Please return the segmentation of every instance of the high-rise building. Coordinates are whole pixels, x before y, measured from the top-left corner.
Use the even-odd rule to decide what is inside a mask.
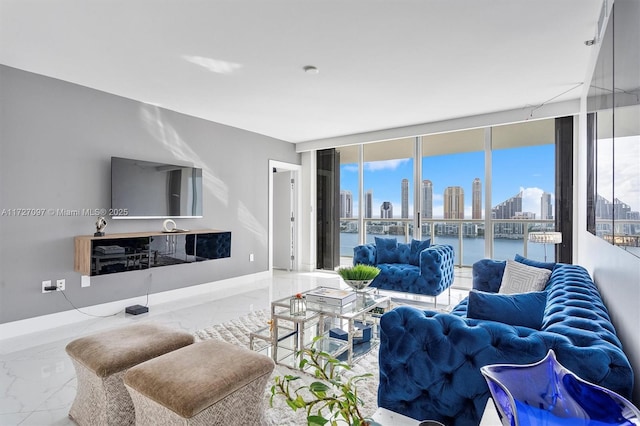
[[[631,212],[631,206],[627,204],[619,199],[615,198],[613,203],[598,194],[596,201],[596,206],[595,217],[601,219],[615,219],[626,220]]]
[[[444,195],[444,219],[464,219],[464,192],[463,187],[455,186],[445,188]]]
[[[479,178],[474,178],[472,185],[472,219],[482,219],[482,186],[481,182]]]
[[[409,182],[407,178],[401,180],[401,218],[409,218]]]
[[[492,210],[492,214],[494,219],[513,219],[517,215],[522,212],[522,191],[515,196],[508,199],[496,206]]]
[[[349,218],[353,217],[353,197],[351,191],[341,190],[340,193],[340,218]]]
[[[552,203],[551,194],[543,191],[541,198],[541,213],[540,217],[542,220],[553,219],[554,216],[552,207]]]
[[[632,207],[616,197],[613,203],[598,194],[595,207],[595,217],[598,219],[613,219],[613,221],[605,221],[601,220],[596,223],[596,234],[605,238],[614,233],[618,235],[637,235],[639,225],[631,224],[622,224],[613,222],[616,220],[638,220],[640,217],[640,212],[630,210]]]
[[[423,180],[421,190],[422,198],[421,217],[424,219],[433,219],[433,186],[431,180]]]
[[[372,210],[373,200],[373,192],[370,188],[365,194],[364,214],[364,218],[373,218]]]
[[[503,219],[524,219],[522,212],[522,191],[515,196],[504,201],[492,209],[492,218],[496,220]],[[518,235],[522,235],[524,231],[524,228],[522,224],[510,223],[494,223],[494,235],[498,237]]]
[[[389,219],[393,218],[393,207],[391,202],[386,201],[381,204],[380,211],[380,217],[384,219]]]

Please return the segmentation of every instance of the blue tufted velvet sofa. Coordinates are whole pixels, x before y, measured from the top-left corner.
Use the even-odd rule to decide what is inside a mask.
[[[380,273],[369,286],[385,290],[425,295],[436,296],[449,289],[453,282],[454,264],[454,254],[453,247],[449,245],[429,245],[429,241],[414,241],[410,243],[396,243],[396,252],[385,258],[381,258],[379,248],[374,244],[359,245],[354,248],[353,264],[364,264],[376,266],[380,269]],[[421,243],[429,247],[419,250],[415,249]]]
[[[408,306],[401,306],[383,315],[380,324],[381,341],[379,350],[380,382],[378,394],[378,406],[418,419],[435,419],[452,426],[479,425],[490,392],[480,371],[481,366],[499,363],[526,364],[542,360],[550,348],[554,350],[559,362],[585,380],[615,391],[626,398],[630,398],[633,385],[633,373],[596,286],[585,269],[577,265],[559,264],[552,266],[553,270],[545,289],[547,301],[544,310],[541,330],[491,321],[466,318],[469,297],[460,302],[449,314],[424,311]],[[496,292],[500,286],[506,263],[484,259],[473,265],[473,288],[487,292]]]

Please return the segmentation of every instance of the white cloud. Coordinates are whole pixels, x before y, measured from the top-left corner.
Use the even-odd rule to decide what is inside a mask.
[[[397,159],[393,160],[378,161],[368,162],[365,163],[365,169],[369,171],[394,170],[395,170],[400,166],[405,163],[411,161],[411,159]]]
[[[444,216],[444,206],[442,205],[434,205],[433,208],[433,218],[443,218]]]
[[[614,169],[615,167],[615,180],[614,197],[630,205],[633,211],[640,211],[640,174],[639,170],[640,160],[640,137],[624,137],[616,139],[615,144],[616,155]],[[600,161],[600,154],[598,154],[598,161]],[[619,152],[624,154],[617,154]]]
[[[541,197],[545,190],[538,188],[525,188],[521,187],[520,189],[522,192],[522,206],[523,212],[528,212],[535,213],[537,219],[541,219]],[[552,199],[553,201],[553,194]]]
[[[464,216],[466,218],[471,219],[473,215],[472,206],[470,205],[465,205],[465,209]]]
[[[356,164],[351,164],[343,166],[342,170],[347,172],[351,172],[353,173],[358,172],[358,165]]]

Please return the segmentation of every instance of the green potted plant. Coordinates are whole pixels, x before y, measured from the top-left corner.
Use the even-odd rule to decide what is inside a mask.
[[[380,268],[370,265],[358,264],[352,267],[340,267],[337,272],[347,284],[355,290],[358,291],[364,290],[377,276],[380,272]]]
[[[307,426],[322,426],[328,423],[333,426],[345,423],[350,426],[369,426],[378,425],[374,421],[365,418],[361,410],[362,401],[358,396],[357,386],[359,382],[373,376],[372,372],[345,378],[340,372],[346,370],[352,370],[349,365],[316,348],[315,344],[323,336],[317,336],[309,348],[305,348],[296,354],[300,359],[299,366],[300,370],[309,370],[317,380],[307,385],[296,386],[296,381],[300,380],[300,376],[288,375],[275,377],[271,392],[270,405],[273,406],[273,401],[276,396],[284,397],[288,405],[294,411],[301,409],[306,410]]]

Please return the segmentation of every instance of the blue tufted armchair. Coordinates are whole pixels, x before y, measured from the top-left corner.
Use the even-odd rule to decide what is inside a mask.
[[[429,245],[429,240],[421,241],[414,240],[410,243],[397,243],[395,239],[383,238],[376,238],[376,244],[359,245],[354,248],[353,264],[364,264],[376,266],[380,269],[380,273],[369,286],[381,289],[407,293],[436,296],[449,289],[453,282],[454,276],[454,251],[451,245]]]

